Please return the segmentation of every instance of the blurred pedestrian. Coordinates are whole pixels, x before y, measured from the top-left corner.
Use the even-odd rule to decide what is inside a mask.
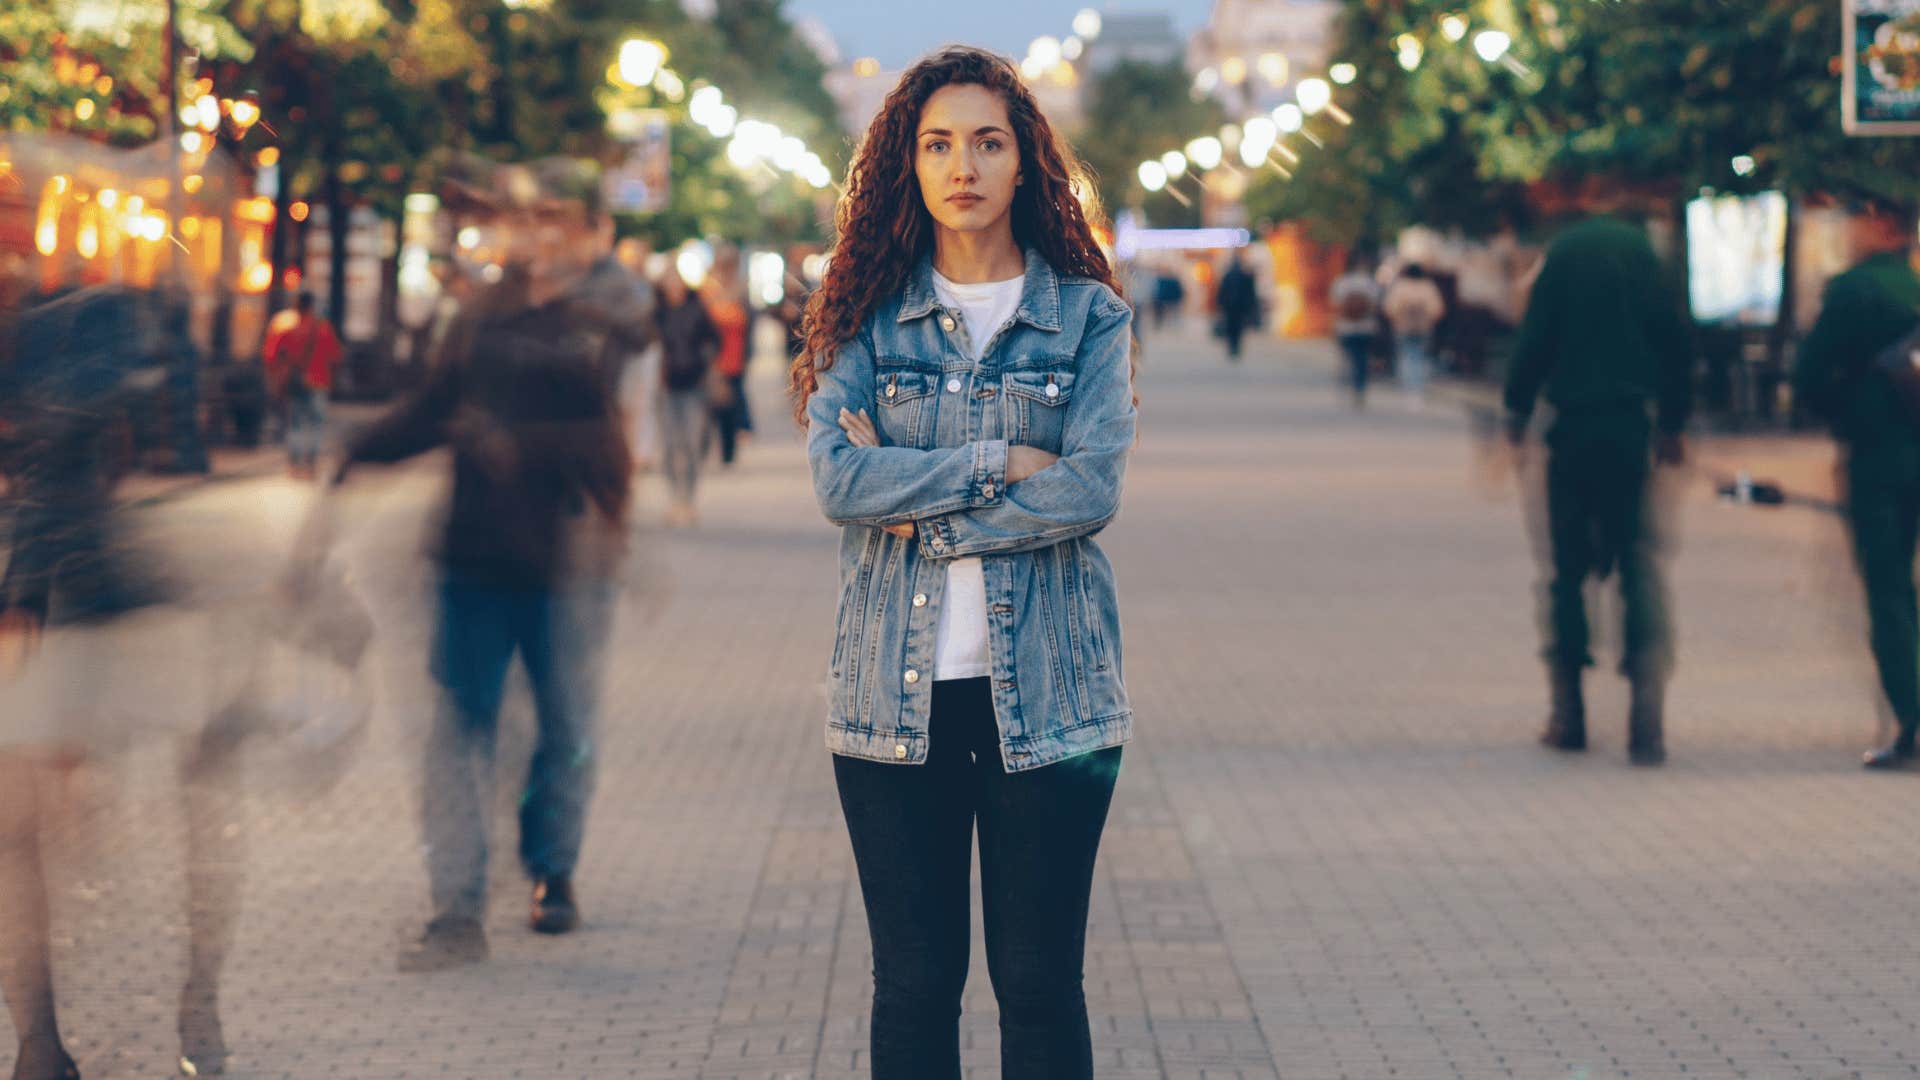
[[[1162,267],[1154,277],[1152,302],[1153,328],[1156,333],[1162,329],[1170,316],[1177,316],[1185,299],[1185,289],[1178,274],[1170,268]]]
[[[1382,311],[1395,337],[1398,379],[1412,402],[1417,404],[1423,402],[1432,364],[1431,354],[1434,329],[1447,311],[1442,293],[1421,264],[1413,263],[1406,266],[1387,289],[1382,304]]]
[[[316,475],[317,461],[324,442],[328,398],[333,382],[333,374],[343,351],[330,321],[317,313],[312,292],[301,292],[293,312],[276,316],[262,353],[269,392],[283,416],[290,473],[298,479],[312,479]]]
[[[218,1016],[218,979],[238,914],[240,862],[230,800],[236,785],[236,739],[230,727],[214,720],[202,677],[215,640],[172,576],[159,567],[160,549],[114,496],[116,423],[125,408],[160,382],[169,357],[151,350],[142,298],[118,286],[102,285],[44,293],[29,300],[0,351],[0,473],[7,477],[3,575],[0,579],[0,986],[19,1045],[13,1080],[76,1080],[80,1071],[62,1043],[52,966],[47,826],[71,775],[148,736],[175,741],[187,829],[187,972],[177,1015],[183,1064],[212,1074],[223,1069],[227,1051]]]
[[[632,464],[614,393],[600,360],[606,342],[592,318],[572,310],[564,297],[577,282],[560,280],[547,269],[514,264],[458,336],[463,346],[450,352],[414,398],[369,427],[348,447],[336,483],[356,464],[400,462],[445,444],[453,449],[452,493],[439,548],[438,620],[430,667],[442,693],[428,738],[423,805],[433,916],[421,938],[400,954],[402,971],[429,971],[477,961],[488,955],[484,932],[492,756],[505,677],[516,654],[526,671],[536,712],[537,740],[519,804],[520,862],[534,884],[529,924],[541,933],[567,933],[581,921],[573,883],[595,776],[595,728],[602,652],[609,625],[614,573],[624,546]]]
[[[700,293],[720,340],[714,360],[715,376],[709,383],[712,426],[709,431],[718,435],[721,465],[730,466],[736,458],[739,441],[753,430],[748,408],[745,379],[751,341],[752,311],[742,273],[739,249],[729,244],[716,248],[713,267]]]
[[[1867,602],[1872,647],[1883,692],[1898,726],[1894,742],[1865,754],[1864,765],[1874,769],[1909,769],[1916,765],[1916,733],[1920,731],[1920,617],[1916,611],[1913,563],[1920,530],[1920,419],[1875,358],[1913,330],[1920,319],[1920,284],[1910,263],[1914,218],[1904,211],[1874,205],[1853,218],[1854,248],[1867,254],[1860,264],[1829,282],[1818,319],[1799,350],[1794,382],[1796,398],[1826,422],[1843,452],[1847,481],[1846,514]]]
[[[621,397],[628,418],[636,470],[645,471],[661,456],[657,414],[657,401],[661,379],[661,350],[658,331],[658,296],[647,267],[654,257],[649,243],[641,238],[627,237],[617,243],[615,253],[621,264],[634,279],[647,287],[652,308],[650,341],[632,359],[622,376]]]
[[[1242,251],[1236,249],[1229,257],[1229,262],[1218,283],[1215,299],[1217,320],[1216,333],[1224,341],[1229,361],[1237,363],[1241,356],[1243,338],[1247,330],[1259,322],[1260,304],[1258,288]]]
[[[1380,290],[1373,277],[1373,271],[1364,255],[1354,253],[1349,256],[1345,273],[1335,280],[1330,290],[1330,300],[1335,312],[1335,336],[1347,363],[1354,408],[1363,408],[1369,381],[1374,343],[1379,334]]]
[[[721,336],[700,297],[690,290],[676,269],[669,267],[659,281],[658,330],[662,353],[659,419],[663,449],[663,461],[670,492],[668,525],[685,528],[697,523],[695,499],[701,457],[712,403],[716,356],[721,346]]]
[[[1588,580],[1617,573],[1624,609],[1622,673],[1630,680],[1629,755],[1635,765],[1656,765],[1664,761],[1664,696],[1673,663],[1673,648],[1651,504],[1654,465],[1682,465],[1685,455],[1682,433],[1691,408],[1691,352],[1680,295],[1671,285],[1642,229],[1604,215],[1573,226],[1554,240],[1532,292],[1505,388],[1508,439],[1518,453],[1541,392],[1556,412],[1547,437],[1547,514],[1552,563],[1546,592],[1551,713],[1543,743],[1558,750],[1581,751],[1588,744],[1581,676],[1592,661],[1584,590]]]
[[[1130,313],[1071,184],[1081,170],[1016,71],[1000,56],[951,46],[910,67],[867,131],[839,215],[839,245],[807,313],[808,349],[792,369],[817,496],[828,519],[842,526],[840,630],[830,667],[827,739],[863,890],[874,954],[871,1071],[878,1080],[957,1080],[960,1074],[958,1022],[969,957],[971,836],[978,829],[987,958],[1000,1011],[1002,1075],[1010,1080],[1073,1080],[1094,1075],[1082,973],[1093,865],[1132,720],[1122,670],[1113,572],[1091,537],[1114,519],[1136,423],[1130,376]]]

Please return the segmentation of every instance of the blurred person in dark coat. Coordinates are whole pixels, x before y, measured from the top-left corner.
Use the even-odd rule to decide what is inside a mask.
[[[178,1012],[182,1061],[209,1075],[222,1071],[227,1053],[219,1021],[217,984],[237,912],[242,859],[228,801],[236,779],[237,715],[214,717],[203,679],[212,636],[178,581],[158,565],[164,552],[115,497],[116,421],[123,410],[146,403],[172,358],[154,348],[149,299],[117,286],[99,285],[6,300],[20,309],[0,353],[0,467],[6,478],[5,572],[0,577],[0,986],[19,1045],[13,1080],[75,1080],[80,1071],[63,1044],[56,1010],[44,834],[67,775],[106,759],[144,736],[180,738],[180,779],[187,822],[188,974]]]
[[[1859,264],[1829,282],[1818,319],[1799,350],[1794,382],[1797,400],[1824,420],[1843,449],[1847,480],[1847,519],[1867,600],[1872,648],[1882,687],[1898,727],[1894,742],[1865,754],[1864,765],[1876,769],[1910,769],[1916,765],[1915,733],[1920,732],[1920,617],[1916,613],[1913,563],[1920,530],[1920,422],[1906,410],[1887,374],[1876,369],[1875,358],[1914,329],[1920,318],[1920,283],[1910,262],[1915,223],[1909,213],[1874,206],[1854,219],[1854,246],[1868,254]]]
[[[1673,663],[1673,646],[1651,508],[1653,467],[1684,462],[1683,430],[1691,407],[1691,352],[1681,301],[1642,230],[1614,217],[1599,217],[1572,226],[1553,241],[1532,292],[1505,388],[1508,440],[1519,453],[1536,403],[1543,393],[1556,412],[1547,442],[1547,516],[1552,555],[1546,595],[1551,712],[1543,743],[1566,752],[1586,749],[1587,736],[1581,678],[1592,659],[1584,590],[1588,580],[1617,573],[1626,612],[1622,672],[1632,682],[1628,756],[1638,766],[1664,762],[1664,694]]]
[[[347,451],[339,479],[359,464],[400,462],[444,445],[454,451],[451,495],[439,544],[439,621],[429,666],[443,693],[427,745],[423,810],[434,915],[420,940],[400,955],[402,971],[435,970],[484,959],[490,769],[506,673],[516,654],[527,672],[537,718],[537,741],[520,805],[520,860],[534,884],[530,925],[542,933],[570,932],[581,918],[572,886],[595,775],[595,718],[602,651],[609,627],[614,573],[625,545],[632,464],[613,385],[603,365],[607,331],[590,310],[577,310],[566,297],[568,270],[514,265],[455,332],[444,359],[415,397],[361,433]]]
[[[1218,334],[1226,345],[1228,360],[1237,362],[1241,355],[1243,338],[1247,330],[1259,322],[1260,304],[1257,284],[1247,265],[1245,255],[1237,249],[1231,256],[1217,286],[1216,298]]]

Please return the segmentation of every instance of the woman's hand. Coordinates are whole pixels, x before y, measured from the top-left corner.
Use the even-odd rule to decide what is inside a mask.
[[[881,446],[875,425],[864,409],[856,414],[842,407],[837,421],[846,433],[851,444],[857,448]],[[912,522],[885,527],[885,531],[904,539],[913,540],[918,533]]]
[[[1050,452],[1027,446],[1013,445],[1008,448],[1006,474],[1006,481],[1009,485],[1028,478],[1058,462],[1059,456]]]

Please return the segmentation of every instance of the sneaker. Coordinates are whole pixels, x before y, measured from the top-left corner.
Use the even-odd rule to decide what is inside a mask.
[[[536,882],[533,892],[530,925],[535,931],[546,934],[564,934],[577,928],[581,920],[569,878],[546,878]]]
[[[484,930],[478,919],[459,916],[440,916],[430,922],[419,939],[404,948],[398,957],[398,968],[403,973],[428,973],[486,961],[489,952]]]

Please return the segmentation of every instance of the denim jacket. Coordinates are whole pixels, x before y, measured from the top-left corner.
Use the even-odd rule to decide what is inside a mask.
[[[1115,518],[1136,421],[1130,382],[1131,310],[1113,291],[1089,279],[1059,276],[1037,253],[1027,251],[1021,305],[974,363],[963,316],[940,306],[932,287],[932,264],[923,260],[901,293],[880,303],[853,338],[841,346],[808,403],[809,457],[816,495],[827,518],[843,528],[836,632],[829,679],[828,747],[836,755],[916,765],[926,760],[938,617],[950,559],[981,557],[986,587],[992,695],[1006,772],[1019,772],[1129,741],[1131,712],[1122,677],[1120,629],[1112,568],[1092,537]],[[1009,445],[1027,445],[1061,455],[1058,463],[1011,486],[1005,481]],[[836,422],[840,408],[872,415],[883,445],[856,449]],[[893,536],[883,526],[915,523],[915,540]]]

